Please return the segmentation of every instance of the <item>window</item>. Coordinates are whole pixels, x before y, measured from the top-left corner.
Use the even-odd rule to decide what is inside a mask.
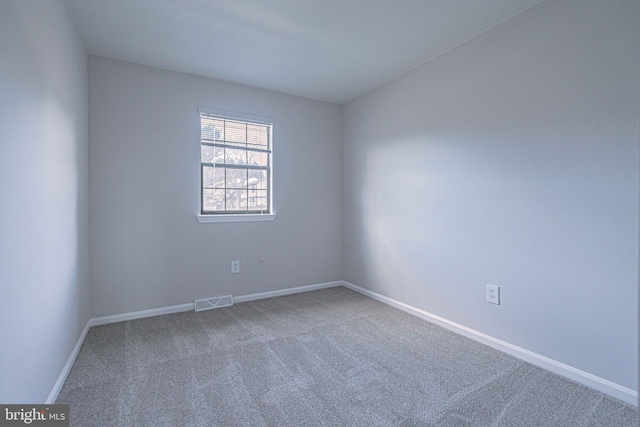
[[[246,215],[272,215],[271,163],[272,159],[272,121],[267,119],[254,119],[236,118],[200,109],[201,131],[201,216]]]

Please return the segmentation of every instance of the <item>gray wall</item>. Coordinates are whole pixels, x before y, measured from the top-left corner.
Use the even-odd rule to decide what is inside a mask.
[[[0,330],[0,403],[30,403],[45,402],[90,315],[90,300],[88,280],[87,98],[87,59],[63,2],[56,0],[45,1],[1,0],[0,5]]]
[[[636,1],[566,1],[544,2],[356,100],[344,106],[344,279],[353,283],[635,390],[638,378],[638,326],[639,88],[640,4]],[[501,285],[502,306],[485,303],[485,283]]]
[[[341,107],[333,105],[136,65],[99,57],[89,56],[89,134],[91,273],[93,316],[100,316],[191,302],[197,298],[229,294],[242,295],[342,279],[342,228]],[[199,208],[199,106],[274,117],[274,203],[278,218],[273,222],[199,224],[196,219]],[[241,260],[241,273],[230,275],[230,260]]]

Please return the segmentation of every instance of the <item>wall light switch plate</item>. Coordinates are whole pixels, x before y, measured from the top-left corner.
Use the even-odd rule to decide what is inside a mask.
[[[500,305],[500,290],[499,286],[494,285],[490,284],[486,284],[486,301],[489,303]]]

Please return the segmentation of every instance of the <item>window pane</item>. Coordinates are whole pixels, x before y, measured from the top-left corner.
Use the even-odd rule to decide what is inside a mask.
[[[242,189],[246,188],[247,176],[247,169],[235,169],[227,168],[226,175],[226,184],[227,188],[234,189]]]
[[[224,141],[225,139],[225,127],[224,120],[218,119],[214,119],[213,122],[213,139],[217,141]]]
[[[268,139],[269,135],[267,126],[263,125],[251,124],[247,124],[247,143],[261,148],[268,148]]]
[[[203,166],[202,174],[203,173],[202,181],[203,188],[225,188],[225,169],[220,167],[210,166]]]
[[[202,145],[201,148],[201,162],[206,162],[208,163],[213,162],[214,154],[214,147],[213,147]]]
[[[203,188],[213,188],[214,186],[214,168],[209,166],[203,166],[202,171],[202,184]]]
[[[267,189],[267,170],[248,170],[248,185],[249,189]]]
[[[226,172],[224,167],[215,167],[213,173],[213,187],[217,189],[225,188],[225,172]]]
[[[213,120],[205,116],[201,115],[201,139],[204,140],[212,140],[214,135],[213,128]]]
[[[232,143],[246,143],[247,132],[246,123],[242,122],[233,121],[227,120],[226,123],[225,133],[226,138],[225,141]]]
[[[225,151],[226,154],[225,163],[230,164],[246,164],[247,151],[242,149],[238,149],[226,148]]]
[[[238,191],[239,195],[239,199],[240,207],[241,210],[247,210],[247,191],[245,190],[240,190],[242,191]]]
[[[217,189],[215,190],[214,191],[214,210],[225,210],[225,190]]]
[[[203,211],[225,211],[225,190],[215,190],[203,189]]]
[[[203,188],[202,200],[203,206],[203,210],[206,211],[212,211],[215,205],[214,202],[214,190],[204,189]]]
[[[215,140],[220,141],[224,141],[224,120],[214,118],[203,115],[201,115],[201,140],[213,141]]]
[[[268,166],[269,157],[268,153],[257,152],[251,151],[247,151],[247,155],[248,159],[247,164],[263,166]]]
[[[247,210],[247,190],[228,189],[226,192],[226,210]]]
[[[213,159],[215,163],[224,163],[225,153],[225,149],[221,147],[215,147],[214,150],[214,159]]]
[[[267,190],[251,190],[251,188],[248,192],[249,201],[248,199],[248,206],[249,210],[266,210],[267,202]]]
[[[224,149],[220,147],[206,146],[208,145],[201,145],[201,162],[212,163],[217,162],[222,163],[224,159]]]

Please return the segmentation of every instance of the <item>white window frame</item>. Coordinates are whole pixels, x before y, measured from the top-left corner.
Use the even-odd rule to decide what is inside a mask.
[[[198,122],[201,126],[201,114],[211,115],[220,118],[241,121],[249,123],[268,124],[271,126],[269,177],[268,191],[269,207],[269,211],[265,213],[240,213],[236,212],[228,213],[224,212],[214,213],[203,213],[202,208],[202,195],[203,187],[201,150],[202,142],[200,131],[198,131],[199,161],[199,197],[200,205],[196,216],[199,223],[240,222],[274,221],[276,217],[273,194],[273,137],[274,119],[269,117],[261,116],[203,107],[199,107],[198,112]]]

